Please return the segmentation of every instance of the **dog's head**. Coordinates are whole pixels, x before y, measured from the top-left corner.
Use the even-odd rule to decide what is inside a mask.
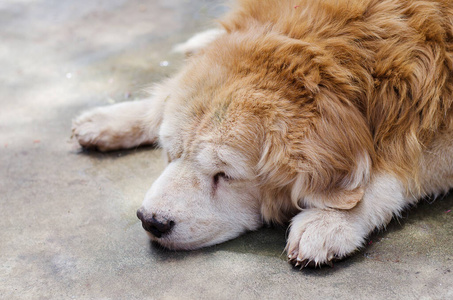
[[[363,186],[367,182],[371,165],[372,147],[371,135],[359,107],[355,106],[351,98],[360,96],[351,81],[357,81],[344,66],[336,65],[325,51],[308,44],[267,32],[250,34],[238,33],[225,35],[191,58],[183,71],[160,87],[160,95],[165,98],[165,111],[160,130],[160,143],[168,159],[168,165],[161,176],[156,180],[147,194],[138,215],[152,239],[171,249],[193,249],[218,243],[237,236],[245,231],[257,229],[265,221],[284,221],[303,206],[311,206],[347,209],[354,207],[363,196]]]

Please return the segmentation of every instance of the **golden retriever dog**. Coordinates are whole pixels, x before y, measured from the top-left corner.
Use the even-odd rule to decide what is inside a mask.
[[[147,193],[137,214],[151,239],[170,249],[194,249],[220,243],[270,222],[290,224],[286,249],[289,261],[297,266],[322,265],[349,255],[362,246],[368,235],[376,229],[382,228],[405,208],[425,196],[446,193],[453,185],[453,124],[452,111],[453,89],[453,1],[446,0],[239,0],[220,22],[222,28],[202,33],[176,48],[191,54],[181,71],[156,87],[150,99],[117,104],[88,111],[73,121],[73,133],[81,145],[107,151],[158,142],[168,160],[168,165]]]

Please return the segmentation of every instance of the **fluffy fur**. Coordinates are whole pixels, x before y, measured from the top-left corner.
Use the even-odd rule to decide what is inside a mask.
[[[270,0],[262,1],[240,0],[221,21],[222,29],[202,34],[177,48],[192,54],[181,72],[157,87],[153,99],[94,110],[81,115],[73,124],[73,131],[81,145],[106,150],[135,147],[141,144],[159,142],[169,159],[169,166],[148,192],[139,214],[146,229],[150,222],[172,225],[170,230],[149,236],[166,247],[177,249],[192,249],[224,241],[245,231],[256,229],[264,222],[291,222],[287,250],[290,261],[296,264],[322,264],[347,255],[359,248],[370,232],[385,225],[406,206],[429,194],[437,195],[451,189],[453,170],[452,129],[453,5],[451,1],[393,0]]]

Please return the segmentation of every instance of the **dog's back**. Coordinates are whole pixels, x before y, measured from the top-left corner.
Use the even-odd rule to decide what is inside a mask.
[[[298,42],[307,43],[311,49],[313,62],[310,67],[311,74],[303,74],[304,78],[320,78],[316,84],[328,85],[329,90],[349,101],[360,109],[370,127],[376,153],[374,159],[377,165],[398,175],[402,178],[415,177],[414,171],[422,153],[423,145],[431,143],[435,133],[451,126],[451,112],[453,88],[453,2],[444,0],[434,1],[408,0],[357,0],[347,1],[327,0],[289,1],[283,3],[277,0],[261,1],[258,6],[254,0],[240,0],[236,8],[221,22],[228,32],[247,31],[254,27],[266,28],[270,31],[276,31],[291,39],[297,40],[287,56],[296,61]]]

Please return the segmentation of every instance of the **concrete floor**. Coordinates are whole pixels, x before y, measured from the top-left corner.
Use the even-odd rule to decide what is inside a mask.
[[[209,20],[225,11],[216,1],[154,0],[110,0],[98,1],[78,0],[9,0],[0,3],[0,298],[5,299],[347,299],[453,299],[453,211],[453,196],[448,196],[431,204],[424,200],[418,208],[406,212],[403,218],[390,224],[387,231],[372,235],[366,248],[331,268],[298,270],[285,263],[285,228],[266,228],[220,245],[194,252],[170,252],[151,245],[135,214],[146,191],[163,167],[159,150],[147,148],[105,154],[82,151],[70,135],[71,119],[83,110],[110,103],[143,98],[142,88],[172,73],[182,61],[182,57],[169,52],[173,44],[184,40],[197,31],[211,27]]]

